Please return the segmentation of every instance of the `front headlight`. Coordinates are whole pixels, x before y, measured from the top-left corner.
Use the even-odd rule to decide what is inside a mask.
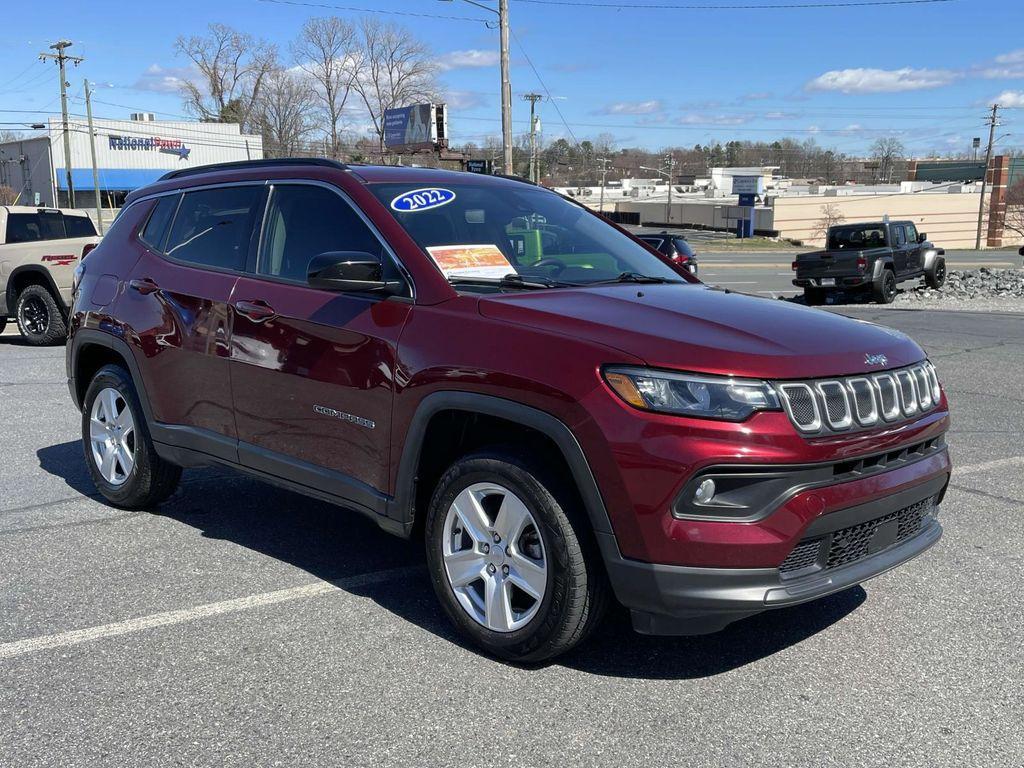
[[[780,410],[780,403],[772,386],[764,381],[678,373],[641,368],[611,367],[602,372],[609,386],[627,403],[641,409],[685,416],[733,421],[742,421],[758,410]]]

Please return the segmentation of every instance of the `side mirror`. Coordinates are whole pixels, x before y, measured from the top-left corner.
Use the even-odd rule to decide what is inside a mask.
[[[927,238],[927,234],[923,232],[919,232],[917,238],[917,243],[921,244],[922,243],[926,242]]]
[[[319,254],[310,261],[307,270],[307,282],[309,286],[317,289],[341,292],[390,292],[400,287],[401,282],[384,280],[381,260],[369,253],[352,251],[332,251]]]

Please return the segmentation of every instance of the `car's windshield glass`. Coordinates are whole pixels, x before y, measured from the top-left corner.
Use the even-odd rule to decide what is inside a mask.
[[[675,282],[686,282],[678,273],[633,240],[585,210],[551,192],[523,184],[498,185],[469,183],[428,185],[386,183],[369,185],[371,190],[449,279],[454,281],[471,279],[498,281],[509,274],[542,279],[554,285],[582,285],[615,280],[625,274]]]
[[[880,225],[859,225],[855,226],[835,227],[828,231],[828,250],[862,249],[882,247],[886,246],[884,226]]]

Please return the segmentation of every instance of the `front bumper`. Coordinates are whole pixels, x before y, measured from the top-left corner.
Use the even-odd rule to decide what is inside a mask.
[[[808,526],[799,542],[821,541],[821,560],[786,574],[778,568],[713,568],[650,564],[621,557],[612,535],[598,535],[612,585],[619,601],[631,611],[634,628],[643,634],[686,635],[713,633],[738,620],[769,609],[795,605],[840,591],[894,568],[924,552],[940,538],[942,530],[935,516],[949,477],[945,475],[874,501],[823,515]],[[833,539],[840,545],[849,530],[868,531],[868,554],[838,567],[827,567]],[[928,502],[936,505],[921,519],[919,530],[899,540],[892,521],[900,511]]]

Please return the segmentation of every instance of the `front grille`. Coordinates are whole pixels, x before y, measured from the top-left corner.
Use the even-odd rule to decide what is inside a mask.
[[[817,434],[870,428],[909,419],[934,408],[941,398],[936,372],[930,362],[925,362],[891,372],[819,381],[795,382],[778,382],[776,387],[788,416],[800,432],[807,434]]]
[[[935,502],[935,498],[929,498],[878,518],[851,526],[823,536],[799,542],[780,566],[780,571],[784,577],[793,575],[813,567],[828,570],[852,564],[872,554],[872,541],[882,528],[895,528],[894,538],[882,540],[888,546],[900,543],[918,534],[922,529],[924,519],[931,513]]]

